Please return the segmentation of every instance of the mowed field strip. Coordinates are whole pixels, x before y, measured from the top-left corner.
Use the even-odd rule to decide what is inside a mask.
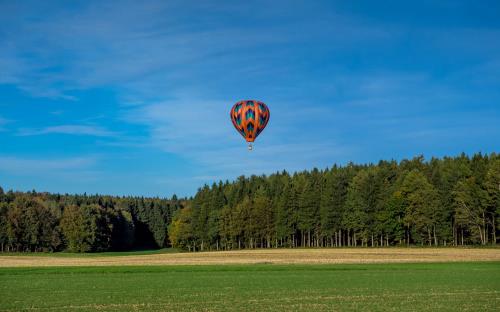
[[[16,254],[8,255],[0,255],[0,267],[39,267],[62,266],[97,266],[146,265],[211,265],[234,264],[352,264],[385,263],[413,263],[438,262],[500,261],[500,248],[337,248],[326,248],[322,249],[271,249],[228,251],[219,251],[190,253],[186,252],[139,255],[127,255],[123,256],[117,255],[108,256],[88,255],[81,256],[75,255],[63,255],[59,254],[38,256],[33,254],[25,255]]]

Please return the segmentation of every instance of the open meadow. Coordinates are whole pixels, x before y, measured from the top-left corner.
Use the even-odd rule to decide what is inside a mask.
[[[500,263],[478,262],[474,263],[365,264],[317,265],[262,265],[192,266],[140,266],[106,267],[24,268],[0,268],[0,311],[231,311],[460,311],[497,311],[500,299]]]
[[[64,253],[36,255],[11,254],[0,256],[0,311],[258,311],[482,311],[497,311],[500,303],[500,249],[474,248],[463,249],[449,248],[421,248],[347,249],[254,250],[227,252],[179,253],[166,251],[158,252],[88,254],[83,255]]]

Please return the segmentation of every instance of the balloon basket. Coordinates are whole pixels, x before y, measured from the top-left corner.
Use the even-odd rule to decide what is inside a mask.
[[[248,150],[251,151],[253,150],[253,146],[252,143],[249,143],[248,146]]]

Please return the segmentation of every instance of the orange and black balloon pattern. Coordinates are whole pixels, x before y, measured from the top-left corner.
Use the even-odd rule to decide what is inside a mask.
[[[237,131],[245,138],[247,142],[253,142],[265,128],[270,118],[270,112],[268,107],[263,102],[252,100],[244,100],[236,103],[232,108],[230,114],[233,124]]]

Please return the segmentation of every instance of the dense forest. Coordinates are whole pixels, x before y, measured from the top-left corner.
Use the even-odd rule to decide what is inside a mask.
[[[336,166],[325,170],[314,169],[291,175],[285,172],[264,176],[241,177],[234,182],[219,183],[201,188],[193,199],[175,215],[169,229],[170,240],[174,246],[190,250],[226,250],[244,248],[305,247],[420,245],[441,246],[473,244],[477,245],[496,244],[500,212],[500,155],[495,154],[487,155],[476,154],[471,157],[463,154],[457,157],[433,158],[426,162],[423,157],[399,161],[381,161],[377,164]]]
[[[224,181],[200,188],[192,199],[178,199],[175,195],[171,199],[90,195],[65,195],[31,192],[4,192],[0,187],[0,251],[59,251],[90,252],[168,247],[172,246],[192,251],[252,248],[428,245],[432,246],[496,244],[500,218],[500,155],[494,153],[489,155],[476,154],[471,157],[464,154],[456,157],[433,158],[427,161],[422,157],[399,161],[381,161],[377,164],[335,166],[324,170],[315,169],[291,174],[284,171],[267,176],[240,177],[234,182]]]
[[[6,193],[0,188],[0,251],[53,251],[66,250],[76,252],[95,252],[112,250],[149,249],[169,246],[166,229],[171,221],[173,214],[183,205],[183,201],[177,199],[175,195],[170,199],[131,197],[118,197],[94,195],[65,195],[31,192],[23,193],[10,191]]]

